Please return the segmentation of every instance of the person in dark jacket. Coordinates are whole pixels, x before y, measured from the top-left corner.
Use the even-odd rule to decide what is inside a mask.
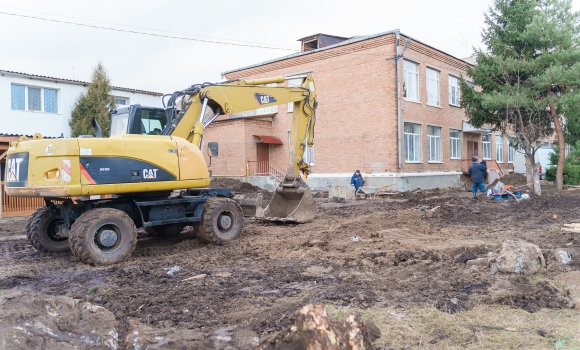
[[[358,192],[359,188],[363,186],[366,181],[363,178],[359,170],[356,170],[352,177],[351,178],[351,185],[355,186],[355,192]]]
[[[481,192],[485,192],[485,187],[484,180],[487,174],[487,167],[485,163],[482,164],[478,163],[478,159],[474,156],[471,161],[473,162],[468,171],[468,176],[472,177],[471,178],[472,184],[472,191],[473,197],[476,197],[477,192],[478,188]]]

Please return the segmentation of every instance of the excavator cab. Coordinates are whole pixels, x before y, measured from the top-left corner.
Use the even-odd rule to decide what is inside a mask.
[[[155,135],[160,135],[167,124],[167,117],[164,108],[146,107],[136,104],[134,105],[120,107],[112,111],[111,116],[110,135],[128,134]]]

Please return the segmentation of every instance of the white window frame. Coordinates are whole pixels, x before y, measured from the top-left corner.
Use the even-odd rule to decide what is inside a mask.
[[[450,159],[461,159],[461,131],[456,129],[450,129]],[[452,133],[457,132],[459,135],[459,137],[454,137],[453,138]]]
[[[508,144],[508,163],[514,163],[515,151],[515,149],[511,143],[510,141]]]
[[[403,60],[404,80],[404,99],[409,101],[420,102],[419,83],[419,64],[408,60]],[[409,87],[409,82],[414,81],[415,87],[414,96],[409,96],[411,91]],[[416,66],[416,71],[408,70],[405,66],[406,63]]]
[[[442,128],[434,126],[427,126],[428,133],[427,131],[428,139],[428,162],[437,162],[437,163],[441,162],[441,136]]]
[[[404,128],[405,155],[405,162],[416,163],[421,162],[421,125],[413,123],[404,123],[404,126],[409,125],[418,128],[412,132],[407,132],[406,128]],[[409,151],[411,144],[416,152],[411,154]]]
[[[129,98],[120,96],[113,96],[114,100],[115,100],[115,104],[117,107],[120,106],[126,106],[130,105],[129,100]],[[126,104],[120,105],[117,103],[118,98],[120,100],[124,100]]]
[[[504,141],[503,136],[497,135],[495,136],[496,152],[496,160],[499,164],[504,162]]]
[[[449,104],[455,106],[460,106],[460,95],[459,78],[453,75],[449,75],[448,81],[449,89]]]
[[[305,76],[303,77],[293,77],[287,78],[287,86],[290,87],[297,87],[301,86]],[[293,110],[294,102],[289,102],[287,105],[287,112],[293,112]]]
[[[426,73],[426,101],[428,105],[440,107],[440,73],[438,70],[428,67],[427,66]]]
[[[38,86],[21,84],[15,83],[11,83],[10,94],[12,94],[12,86],[20,86],[24,87],[24,109],[12,109],[11,100],[12,102],[12,95],[10,95],[10,110],[14,111],[18,111],[38,113],[59,114],[60,108],[60,89],[49,87]],[[45,90],[52,90],[56,91],[56,112],[45,112]],[[32,110],[28,108],[29,102],[29,88],[40,89],[40,110]]]
[[[486,135],[482,135],[482,158],[487,160],[489,159],[490,161],[491,157],[491,134],[484,134]],[[489,141],[484,141],[484,138],[485,136],[489,136]]]

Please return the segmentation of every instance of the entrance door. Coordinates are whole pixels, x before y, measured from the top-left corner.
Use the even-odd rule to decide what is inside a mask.
[[[478,142],[468,141],[467,142],[467,153],[468,159],[472,158],[473,157],[477,157],[479,156],[478,147]]]
[[[258,160],[257,169],[258,173],[262,175],[269,173],[269,155],[270,145],[265,143],[258,143],[256,144],[257,148],[257,162]]]

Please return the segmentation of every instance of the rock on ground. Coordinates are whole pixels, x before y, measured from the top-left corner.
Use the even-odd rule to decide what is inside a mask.
[[[61,350],[78,349],[116,349],[118,336],[115,327],[115,317],[111,312],[102,307],[64,296],[53,296],[37,293],[27,290],[12,290],[0,295],[0,349],[57,349]]]
[[[360,315],[351,315],[342,323],[327,319],[325,309],[319,305],[306,305],[295,313],[293,325],[290,328],[269,336],[262,339],[258,347],[259,350],[295,350],[306,349],[329,350],[356,350],[373,349],[372,342],[380,337],[380,330],[371,322],[365,322],[361,320]]]
[[[251,330],[233,327],[227,327],[209,331],[203,331],[195,329],[177,329],[173,328],[161,329],[148,326],[135,321],[130,321],[130,329],[125,339],[126,348],[130,350],[184,349],[221,349],[225,350],[248,349],[254,349],[258,343],[258,336]]]
[[[508,273],[520,273],[528,275],[534,274],[547,266],[543,255],[540,249],[537,245],[521,240],[504,240],[499,256],[496,259],[499,264],[500,271]]]

